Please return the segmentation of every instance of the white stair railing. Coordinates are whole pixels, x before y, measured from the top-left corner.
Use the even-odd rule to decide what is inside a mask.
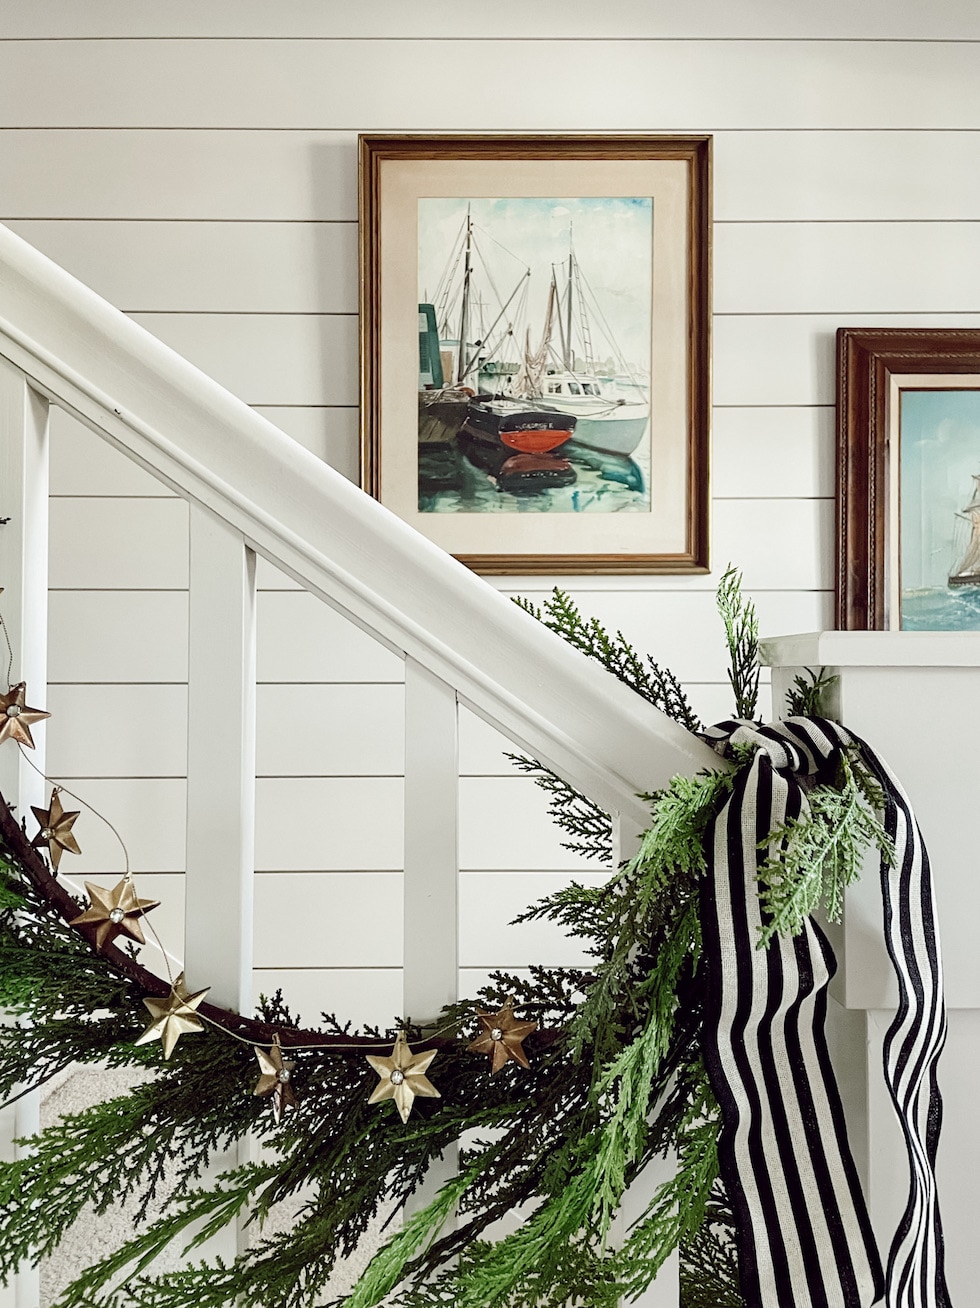
[[[0,515],[10,519],[0,530],[0,584],[5,588],[0,604],[5,617],[10,645],[10,676],[28,681],[32,695],[31,704],[43,704],[46,700],[48,565],[48,402],[31,388],[22,372],[0,357]],[[43,804],[43,783],[40,773],[28,765],[21,753],[9,746],[0,751],[0,790],[23,814],[30,804]],[[13,1142],[36,1132],[39,1124],[39,1095],[35,1092],[0,1110],[0,1159],[13,1160],[20,1149]],[[0,1286],[0,1308],[36,1308],[39,1301],[39,1275],[35,1269],[24,1269],[6,1287]],[[37,732],[35,765],[44,772],[44,736]],[[8,658],[6,641],[0,640],[0,660],[5,670]]]
[[[457,712],[463,703],[612,814],[619,848],[628,852],[645,822],[647,807],[637,794],[662,786],[672,775],[718,764],[716,755],[241,402],[6,229],[0,226],[0,514],[12,519],[0,532],[0,584],[7,587],[2,606],[15,635],[15,672],[43,702],[45,663],[47,499],[46,422],[48,401],[62,407],[191,503],[186,968],[191,989],[209,983],[216,1002],[243,1010],[251,1008],[251,882],[254,822],[255,560],[259,555],[406,659],[404,1011],[421,1021],[456,997],[458,826]],[[39,779],[11,752],[0,752],[0,786],[15,803],[39,802]],[[27,1277],[6,1300],[0,1290],[0,1308],[37,1308],[36,1278]],[[642,1301],[651,1308],[676,1308],[677,1286],[661,1278]],[[16,1128],[34,1126],[24,1108]]]

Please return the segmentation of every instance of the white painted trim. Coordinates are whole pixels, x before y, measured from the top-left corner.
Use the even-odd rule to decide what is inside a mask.
[[[826,631],[769,638],[761,642],[760,653],[763,665],[773,667],[854,667],[865,666],[890,667],[980,667],[980,632]]]
[[[442,1008],[458,999],[458,888],[459,854],[458,713],[455,691],[410,658],[405,668],[405,749],[403,963],[404,1012],[415,1021],[427,1022],[436,1019]]]
[[[456,690],[461,701],[608,809],[644,822],[648,808],[636,794],[661,786],[674,774],[719,765],[717,756],[696,738],[634,695],[368,496],[9,231],[0,227],[0,352],[32,378],[35,384],[174,490],[231,524],[255,551],[398,651],[402,650]]]
[[[27,682],[30,706],[46,708],[48,561],[48,403],[29,387],[23,374],[0,359],[0,515],[11,520],[0,528],[0,584],[5,588],[0,603],[13,653],[11,680]],[[43,721],[32,728],[35,750],[30,752],[33,768],[12,741],[0,745],[0,789],[19,815],[27,814],[29,804],[45,805],[47,788],[35,768],[45,771],[45,726]],[[23,1151],[13,1141],[38,1133],[40,1097],[36,1090],[0,1110],[0,1158],[15,1159]],[[38,1308],[40,1297],[40,1270],[26,1265],[0,1291],[0,1308]],[[0,637],[0,680],[5,676],[8,658],[6,643]]]
[[[26,681],[30,705],[46,709],[48,549],[48,403],[31,388],[21,372],[0,359],[0,516],[11,520],[0,528],[0,584],[5,590],[0,602],[13,652],[11,682]],[[26,813],[28,804],[43,804],[46,793],[43,780],[11,742],[0,747],[0,788],[7,799]],[[36,768],[44,772],[46,726],[42,721],[31,730],[36,749],[27,752]],[[5,677],[8,660],[7,646],[0,633],[0,682]]]
[[[253,892],[255,804],[255,658],[256,638],[255,559],[236,531],[193,505],[190,514],[190,585],[189,596],[186,875],[185,888],[185,967],[190,990],[210,985],[209,1001],[245,1014],[252,1012]]]
[[[410,658],[405,667],[405,757],[403,935],[403,1012],[415,1021],[426,1022],[436,1019],[444,1006],[458,999],[458,907],[459,861],[458,705],[454,690]],[[458,1145],[452,1144],[430,1166],[422,1184],[408,1200],[406,1216],[426,1206],[458,1171]],[[438,1066],[432,1074],[438,1085]],[[452,1228],[452,1218],[443,1229]]]
[[[616,868],[625,861],[631,858],[638,850],[643,833],[649,823],[639,823],[621,814],[614,814],[612,818],[612,867]]]

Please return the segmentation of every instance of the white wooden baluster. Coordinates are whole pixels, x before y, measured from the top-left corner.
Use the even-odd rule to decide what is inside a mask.
[[[435,1020],[443,1006],[458,999],[458,710],[455,690],[409,657],[405,669],[405,746],[404,949],[403,1000],[406,1015],[417,1021]],[[454,1148],[432,1166],[426,1180],[409,1205],[410,1212],[426,1204],[441,1184],[456,1172],[457,1152]],[[432,1069],[433,1082],[438,1085],[438,1058]]]
[[[48,402],[28,386],[22,372],[0,358],[0,516],[11,520],[0,528],[0,604],[13,650],[12,679],[27,681],[31,706],[46,707],[48,546]],[[29,804],[44,805],[46,792],[41,777],[24,761],[15,745],[6,741],[0,748],[0,789],[9,803],[16,804],[19,814],[28,811]],[[15,1158],[14,1139],[35,1133],[39,1124],[39,1096],[35,1093],[0,1111],[0,1158]],[[5,1287],[0,1287],[0,1308],[37,1308],[39,1301],[39,1277],[36,1269],[24,1269]],[[43,722],[32,729],[36,747],[31,759],[43,772],[46,730]],[[6,674],[7,653],[5,643],[0,639],[0,679]]]
[[[618,1242],[624,1239],[629,1228],[643,1213],[658,1186],[670,1179],[675,1170],[674,1158],[653,1160],[630,1187],[626,1194],[613,1228],[613,1239]],[[679,1300],[679,1273],[677,1256],[674,1252],[663,1266],[654,1283],[633,1302],[641,1308],[677,1308]],[[614,866],[633,855],[638,848],[643,831],[639,825],[622,815],[613,815],[613,838]]]
[[[252,956],[255,758],[255,557],[238,532],[193,505],[190,511],[190,559],[186,886],[184,963],[190,991],[210,986],[209,1001],[245,1014],[252,1011]],[[238,1237],[231,1231],[209,1241],[208,1254],[235,1255]],[[213,1175],[235,1165],[239,1155],[224,1155],[212,1161]]]

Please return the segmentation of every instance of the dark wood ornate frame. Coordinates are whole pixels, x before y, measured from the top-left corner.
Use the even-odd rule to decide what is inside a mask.
[[[886,513],[888,498],[888,400],[892,375],[910,374],[980,374],[980,330],[884,328],[839,328],[837,332],[837,516],[836,619],[838,630],[880,630],[886,627],[886,564],[888,548]]]

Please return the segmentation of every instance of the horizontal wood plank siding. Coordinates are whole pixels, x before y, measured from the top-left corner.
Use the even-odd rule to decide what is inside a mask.
[[[116,39],[122,37],[165,39],[176,37],[254,39],[273,36],[304,40],[349,37],[414,41],[465,37],[482,38],[487,34],[487,16],[480,10],[461,9],[455,0],[431,0],[408,13],[402,0],[373,0],[369,8],[324,6],[321,0],[280,0],[272,10],[266,0],[234,0],[233,4],[184,0],[170,0],[166,8],[131,4],[131,0],[92,0],[83,7],[63,0],[34,0],[29,9],[15,0],[0,0],[1,28],[9,38],[69,38]],[[829,38],[961,40],[980,39],[980,18],[971,3],[949,3],[930,11],[914,4],[856,5],[849,0],[826,0],[818,7],[787,6],[782,0],[755,0],[751,7],[733,8],[729,0],[701,0],[695,5],[666,8],[650,6],[646,0],[621,0],[613,7],[600,9],[590,0],[539,0],[530,8],[523,0],[496,0],[493,29],[515,42],[549,36],[566,40],[632,38],[795,38],[815,41]]]
[[[360,8],[300,0],[134,5],[127,0],[0,0],[0,218],[350,478],[358,475],[357,132],[711,132],[714,136],[712,574],[700,577],[563,577],[581,607],[677,672],[706,722],[732,711],[714,587],[729,561],[742,568],[765,635],[826,628],[833,622],[835,330],[840,326],[980,326],[980,8],[965,4],[819,5],[701,3],[669,9],[637,0],[601,7],[588,0],[499,0],[493,16],[448,0],[417,6],[384,0]],[[308,1022],[322,1011],[388,1025],[400,1010],[404,662],[262,561],[259,565],[255,996],[279,988]],[[124,832],[133,866],[162,905],[156,923],[176,954],[182,947],[187,692],[187,509],[170,492],[62,413],[52,414],[50,764]],[[562,848],[543,794],[505,760],[511,743],[464,708],[460,715],[460,993],[472,993],[493,968],[580,962],[580,954],[547,925],[508,926],[519,909],[572,877],[599,882],[606,872]],[[63,860],[65,875],[112,878],[123,868],[118,842],[94,817],[78,823],[82,858]],[[542,601],[553,577],[489,578],[496,589]],[[498,66],[521,94],[488,95],[473,71]]]
[[[963,129],[980,127],[980,103],[974,93],[978,54],[974,44],[954,42],[727,40],[712,39],[572,41],[542,39],[512,40],[505,33],[471,40],[412,41],[409,47],[393,39],[287,40],[19,40],[0,43],[0,121],[19,127],[343,128],[349,131],[548,131],[556,133],[635,130],[696,131],[777,126],[795,128]],[[506,60],[508,79],[524,93],[492,98],[473,93],[473,60]]]
[[[164,128],[9,128],[0,122],[0,221],[25,220],[223,221],[228,222],[357,222],[356,130],[239,128],[232,130]],[[714,211],[716,223],[738,222],[903,221],[975,221],[980,195],[980,130],[866,129],[860,127],[824,130],[730,129],[714,124]],[[641,129],[656,132],[660,125],[646,122]]]

